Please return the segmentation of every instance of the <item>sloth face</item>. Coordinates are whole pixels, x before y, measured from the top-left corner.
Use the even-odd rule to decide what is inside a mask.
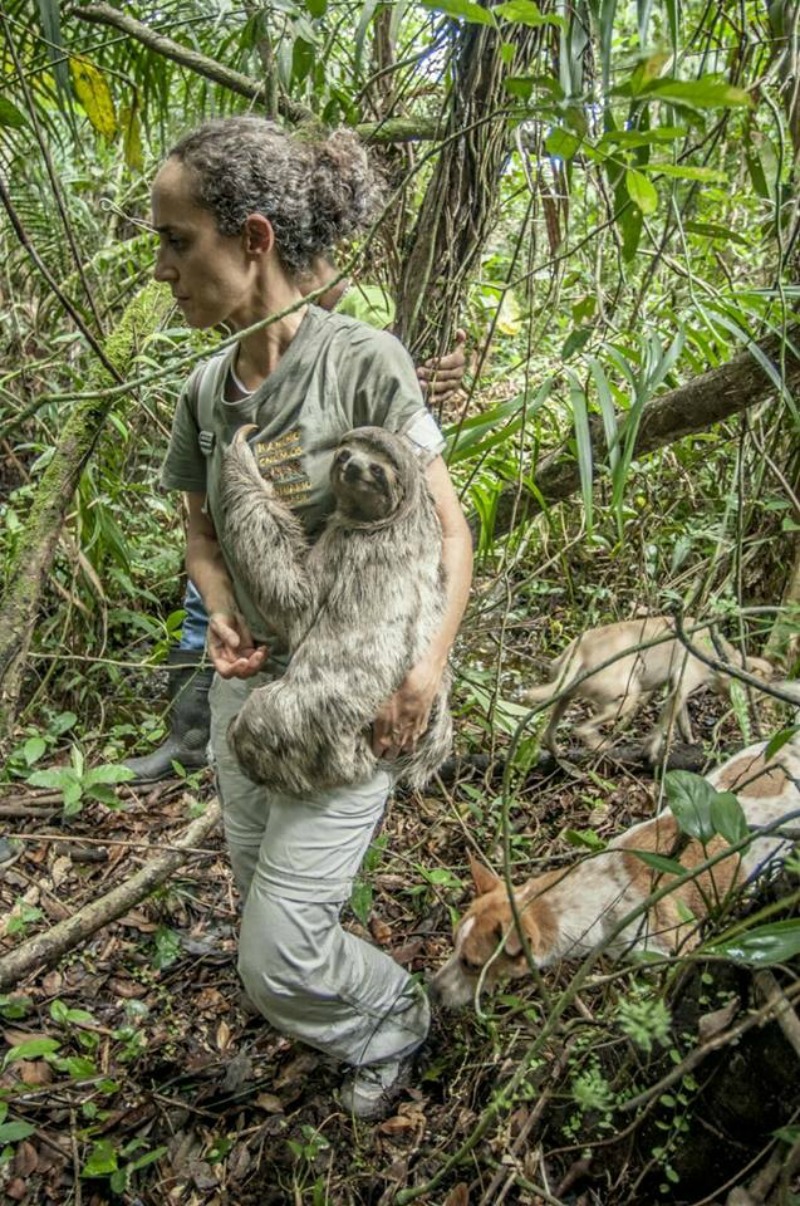
[[[386,518],[396,508],[402,497],[402,492],[397,469],[381,450],[355,442],[341,445],[335,454],[331,472],[331,485],[339,507],[348,517],[362,521],[372,521]]]

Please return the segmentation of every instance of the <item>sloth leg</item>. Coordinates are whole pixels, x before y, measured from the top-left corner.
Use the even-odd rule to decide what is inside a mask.
[[[314,608],[313,582],[306,568],[307,542],[300,522],[277,496],[271,484],[262,478],[254,456],[244,438],[248,428],[242,428],[236,435],[223,457],[220,492],[224,522],[224,543],[226,554],[265,618],[292,613],[293,617],[309,616]]]

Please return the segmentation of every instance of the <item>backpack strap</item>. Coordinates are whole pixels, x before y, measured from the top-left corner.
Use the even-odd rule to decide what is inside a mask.
[[[212,453],[216,439],[213,420],[214,404],[226,360],[227,349],[215,354],[195,367],[187,382],[187,398],[190,411],[198,429],[198,441],[202,452],[207,456]]]

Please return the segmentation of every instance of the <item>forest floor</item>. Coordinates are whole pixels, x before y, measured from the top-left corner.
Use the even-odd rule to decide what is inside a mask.
[[[413,1200],[432,1206],[567,1203],[726,1202],[726,1192],[773,1150],[771,1113],[754,1145],[732,1155],[719,1138],[719,1182],[677,1188],[675,1166],[648,1137],[643,1155],[629,1117],[620,1120],[601,1100],[575,1108],[574,1076],[605,1064],[586,1039],[594,1033],[617,1070],[631,1058],[628,1038],[613,1031],[615,978],[605,965],[575,994],[550,1040],[531,1057],[547,1012],[533,984],[517,985],[477,1013],[438,1014],[413,1080],[388,1119],[374,1126],[356,1123],[335,1102],[341,1072],[316,1053],[283,1037],[247,1008],[236,974],[237,901],[220,833],[216,830],[163,887],[48,968],[37,969],[0,1000],[0,1020],[6,1048],[0,1086],[0,1201],[24,1204],[238,1206],[379,1204]],[[180,835],[214,793],[211,772],[170,781],[143,792],[120,786],[118,809],[91,802],[66,822],[50,796],[16,791],[1,802],[9,841],[0,855],[0,899],[8,912],[0,954],[64,919],[126,880]],[[345,916],[348,927],[377,943],[411,971],[426,976],[448,956],[453,919],[469,900],[467,855],[472,850],[499,866],[502,860],[502,775],[463,767],[462,776],[423,795],[395,797]],[[639,771],[596,759],[568,773],[557,767],[533,771],[514,790],[508,837],[515,880],[527,878],[538,865],[563,865],[573,859],[582,833],[607,839],[654,810],[653,784]],[[705,700],[695,707],[695,721],[706,736],[718,717]],[[681,1142],[680,1110],[674,1099],[661,1130]],[[545,978],[551,1002],[570,979],[563,969]],[[527,1059],[531,1075],[510,1095],[503,1088]],[[800,1102],[785,1103],[777,1120],[789,1126]],[[640,1082],[650,1061],[639,1052],[633,1059]]]

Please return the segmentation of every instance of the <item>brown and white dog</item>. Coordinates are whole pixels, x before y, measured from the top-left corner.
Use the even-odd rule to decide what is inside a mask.
[[[542,742],[554,755],[558,753],[555,737],[557,725],[572,700],[585,699],[594,709],[592,716],[574,728],[575,736],[590,748],[599,749],[606,743],[600,734],[600,725],[627,717],[658,688],[667,685],[669,694],[647,746],[650,757],[657,757],[674,725],[687,743],[693,738],[686,702],[691,694],[704,687],[723,695],[729,692],[730,676],[717,671],[687,651],[675,634],[674,619],[664,616],[618,622],[588,630],[573,640],[551,666],[552,681],[522,692],[521,701],[532,704],[547,700],[562,690],[564,694],[555,702]],[[774,667],[767,660],[753,656],[744,660],[740,652],[722,638],[716,638],[725,660],[768,682],[774,675]],[[688,617],[684,621],[691,640],[713,657],[719,655],[707,631],[692,633],[696,622]]]
[[[543,969],[562,959],[581,959],[605,941],[628,914],[677,877],[655,871],[633,852],[648,851],[677,859],[688,871],[727,847],[725,840],[717,835],[704,848],[697,839],[683,840],[675,818],[668,809],[652,819],[638,824],[611,842],[604,852],[565,869],[547,872],[514,889],[515,904],[534,965]],[[450,1009],[468,1004],[480,989],[491,990],[498,982],[527,975],[530,968],[514,918],[505,883],[476,860],[470,860],[477,896],[455,929],[455,952],[431,981],[432,998]],[[665,956],[691,949],[698,941],[699,924],[708,912],[709,902],[722,901],[733,888],[754,879],[767,864],[788,855],[792,842],[769,835],[755,838],[743,852],[731,854],[665,896],[622,929],[605,949],[613,958],[642,950]],[[767,762],[764,742],[748,747],[706,777],[717,790],[736,794],[750,827],[764,827],[800,809],[800,731]]]

